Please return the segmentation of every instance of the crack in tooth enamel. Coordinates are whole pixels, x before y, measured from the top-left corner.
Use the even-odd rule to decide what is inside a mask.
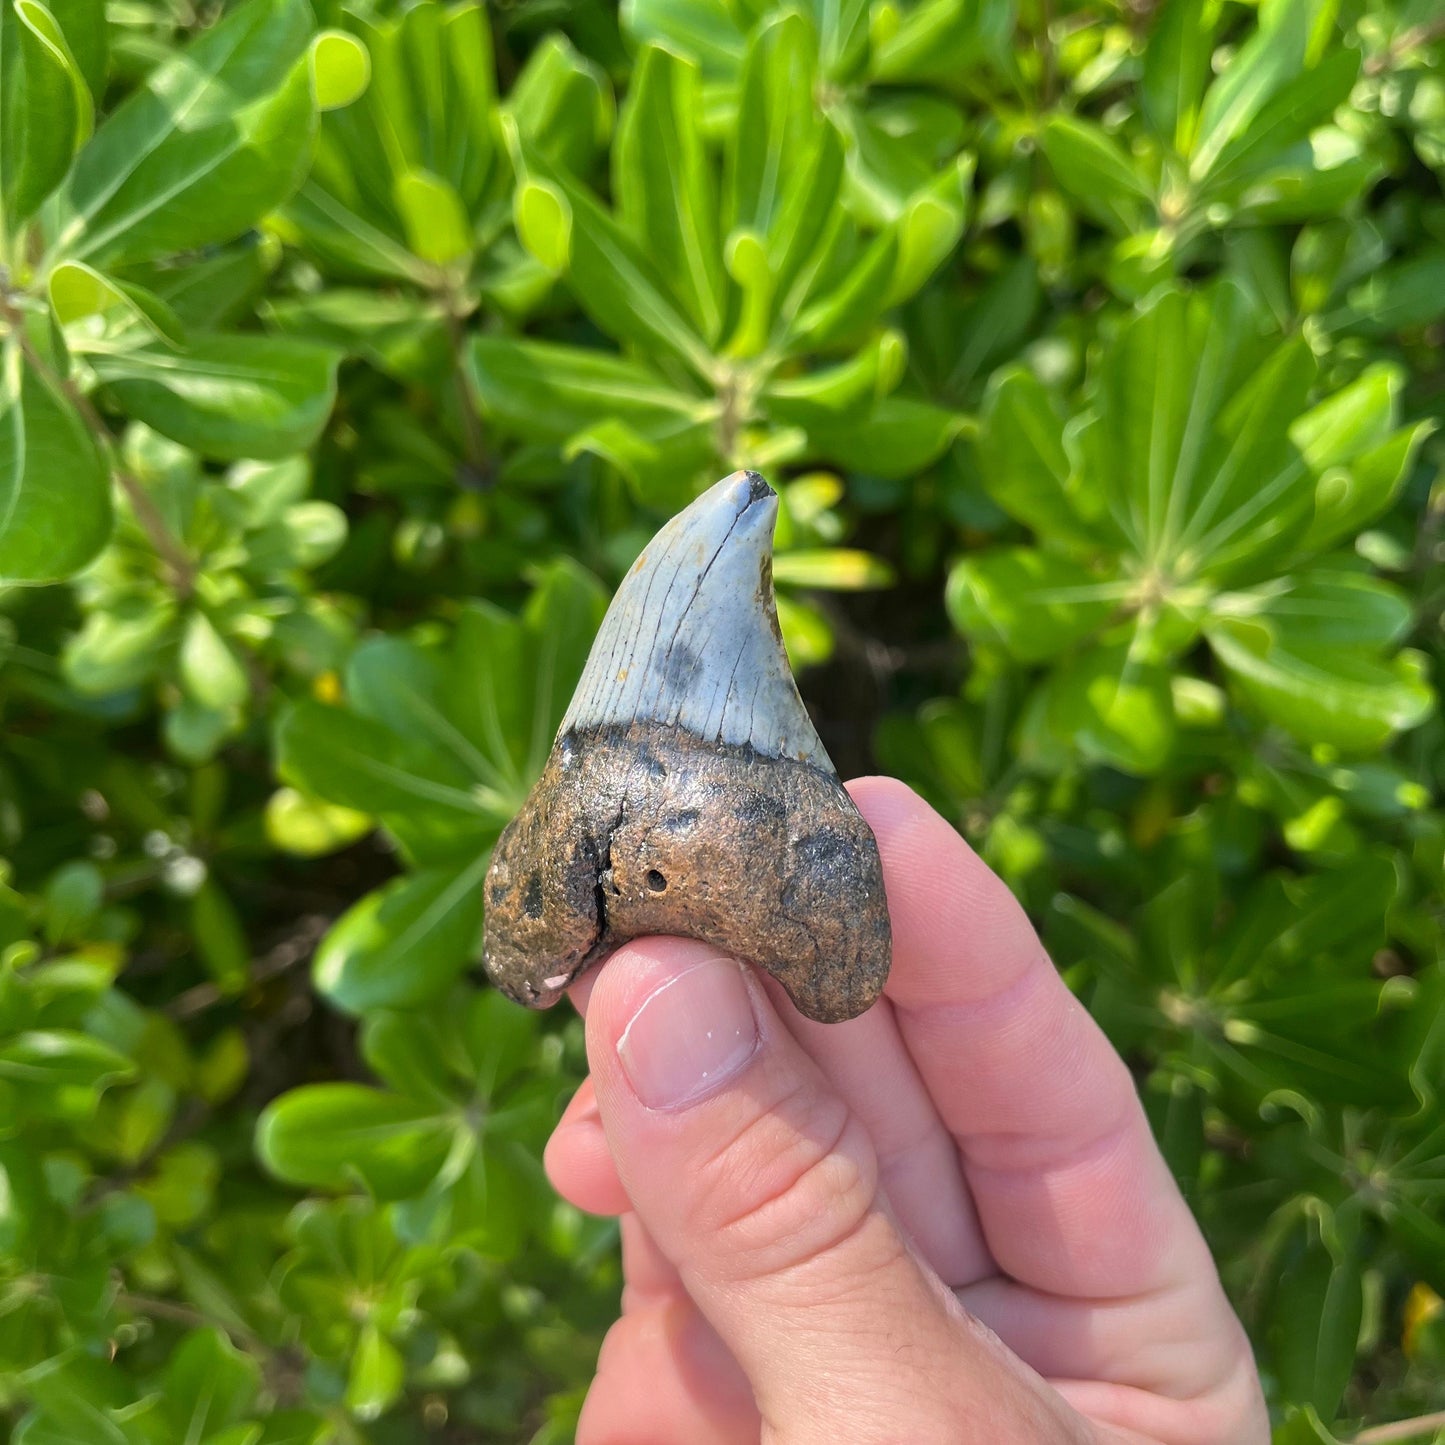
[[[711,488],[658,532],[625,578],[606,615],[559,734],[646,719],[677,726],[704,740],[749,745],[764,755],[792,757],[831,770],[831,765],[799,697],[775,620],[770,578],[773,527],[777,512],[776,494],[753,473],[736,473]]]

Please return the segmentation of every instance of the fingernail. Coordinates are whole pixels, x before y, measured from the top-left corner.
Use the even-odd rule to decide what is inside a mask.
[[[617,1043],[618,1058],[635,1093],[646,1107],[657,1110],[676,1109],[697,1101],[740,1071],[758,1047],[758,1025],[742,966],[729,958],[703,961],[662,984],[642,1002]]]

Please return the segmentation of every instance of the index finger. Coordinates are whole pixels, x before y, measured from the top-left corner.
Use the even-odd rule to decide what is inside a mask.
[[[958,1149],[990,1253],[1001,1270],[1021,1282],[1058,1295],[1108,1299],[1151,1292],[1214,1270],[1202,1237],[1157,1148],[1128,1070],[1093,1020],[1057,974],[1018,901],[946,821],[905,785],[888,778],[864,778],[848,786],[878,839],[893,929],[893,968],[886,988],[904,1040]]]

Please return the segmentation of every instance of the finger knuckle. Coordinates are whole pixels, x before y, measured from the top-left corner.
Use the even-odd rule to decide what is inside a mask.
[[[711,1215],[706,1227],[735,1274],[774,1275],[836,1252],[872,1215],[877,1186],[877,1163],[866,1134],[841,1099],[806,1087],[757,1117],[703,1167],[700,1195]]]

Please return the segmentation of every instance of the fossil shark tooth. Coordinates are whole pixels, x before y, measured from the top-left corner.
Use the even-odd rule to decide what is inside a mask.
[[[878,998],[890,967],[891,937],[877,841],[843,788],[799,697],[779,632],[771,579],[776,494],[757,473],[738,472],[715,485],[661,529],[632,566],[609,607],[542,776],[497,844],[485,884],[484,968],[499,987],[518,1002],[545,1008],[583,971],[621,943],[643,935],[678,934],[704,940],[775,975],[803,1014],[826,1022],[854,1017]]]

